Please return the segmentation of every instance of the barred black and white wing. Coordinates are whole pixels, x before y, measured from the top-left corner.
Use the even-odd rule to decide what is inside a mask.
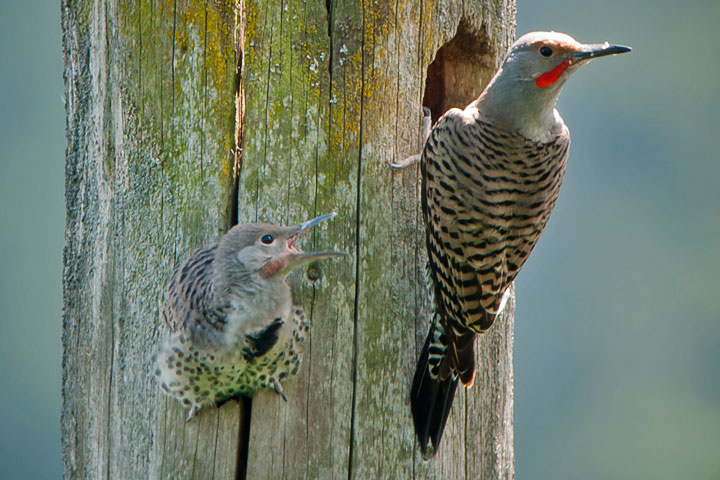
[[[428,451],[427,441],[432,441],[431,456],[437,447],[452,401],[457,380],[468,386],[472,384],[474,377],[474,337],[490,328],[503,306],[506,292],[538,240],[556,201],[565,168],[569,145],[569,132],[564,127],[546,143],[532,142],[519,135],[501,130],[482,120],[474,107],[470,106],[464,110],[450,109],[435,125],[426,143],[422,157],[422,204],[425,223],[429,272],[435,299],[435,317],[413,381],[412,398],[416,429],[424,454]]]

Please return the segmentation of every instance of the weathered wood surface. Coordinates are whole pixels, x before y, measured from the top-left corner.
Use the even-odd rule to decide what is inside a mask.
[[[65,475],[70,478],[230,478],[236,470],[241,406],[235,403],[201,417],[198,422],[184,424],[181,406],[160,396],[151,370],[166,282],[176,260],[188,250],[209,241],[230,226],[233,185],[236,47],[234,41],[236,18],[234,3],[151,1],[136,2],[63,0],[61,7],[64,36],[68,148],[66,166],[67,228],[64,279],[64,330],[62,439]]]
[[[408,397],[415,360],[427,330],[418,168],[393,173],[385,164],[420,150],[420,112],[429,66],[439,49],[450,41],[431,73],[426,102],[436,114],[451,106],[465,104],[482,90],[514,35],[514,0],[394,2],[314,1],[174,1],[62,1],[67,93],[67,240],[64,277],[63,448],[66,476],[84,478],[234,478],[247,472],[247,478],[512,478],[512,315],[502,318],[478,348],[479,375],[472,390],[459,392],[436,460],[423,462],[415,446]],[[321,263],[321,279],[312,281],[301,271],[291,277],[298,299],[312,315],[312,329],[300,375],[286,384],[287,404],[269,392],[253,398],[249,443],[244,439],[243,406],[231,401],[220,409],[202,411],[197,420],[185,425],[180,405],[160,395],[149,368],[158,333],[165,284],[175,262],[190,249],[213,239],[233,223],[235,200],[240,221],[297,222],[336,208],[338,218],[320,227],[305,243],[350,252],[348,259]],[[235,199],[235,154],[243,150]],[[236,78],[244,45],[243,74]]]
[[[401,159],[421,149],[419,129],[426,71],[439,48],[451,40],[463,22],[460,38],[440,74],[446,82],[432,94],[434,110],[466,105],[491,77],[514,32],[514,4],[487,1],[463,6],[458,2],[329,2],[330,12],[322,4],[277,1],[247,4],[246,67],[246,128],[240,184],[240,218],[294,221],[337,208],[339,216],[316,238],[320,248],[337,248],[353,254],[351,260],[323,265],[324,279],[315,286],[304,285],[302,297],[313,313],[311,347],[299,379],[288,392],[288,406],[270,394],[259,395],[253,402],[248,478],[276,478],[282,471],[286,478],[360,478],[482,478],[512,478],[512,321],[504,319],[482,343],[478,383],[470,392],[459,393],[437,461],[423,462],[415,445],[409,407],[409,389],[416,358],[427,331],[423,274],[424,258],[417,168],[398,173],[388,171],[386,161]]]

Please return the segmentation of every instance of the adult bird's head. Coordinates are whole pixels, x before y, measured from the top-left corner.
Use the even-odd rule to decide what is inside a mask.
[[[242,272],[246,274],[256,273],[266,279],[277,279],[284,280],[291,271],[315,260],[329,257],[346,255],[345,253],[334,251],[321,251],[305,252],[295,245],[299,236],[321,222],[334,217],[336,213],[329,213],[294,226],[279,226],[261,223],[236,225],[220,241],[218,252],[219,257],[223,259],[224,269],[229,272]]]
[[[560,92],[567,79],[581,66],[595,58],[632,51],[630,47],[606,43],[598,44],[581,44],[567,34],[555,32],[531,32],[520,37],[511,47],[501,67],[478,100],[481,105],[481,110],[491,117],[493,122],[511,131],[516,131],[529,138],[538,139],[549,133],[558,123],[555,117],[554,107]]]

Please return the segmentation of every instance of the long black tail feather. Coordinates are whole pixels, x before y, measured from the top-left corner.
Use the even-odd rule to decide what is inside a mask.
[[[448,361],[445,357],[447,350],[447,338],[437,318],[436,318],[427,337],[418,361],[411,390],[411,406],[415,429],[423,457],[427,459],[435,455],[439,447],[444,428],[451,408],[458,382],[457,375],[451,374],[444,379],[439,376],[440,364],[443,360]]]

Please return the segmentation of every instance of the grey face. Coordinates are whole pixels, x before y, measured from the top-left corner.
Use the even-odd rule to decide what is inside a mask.
[[[333,212],[295,226],[279,227],[269,224],[252,224],[236,225],[221,241],[221,250],[231,256],[229,260],[245,271],[255,272],[267,278],[276,277],[284,278],[292,270],[317,259],[344,255],[344,253],[331,251],[305,252],[295,245],[299,236],[320,222],[335,216]]]
[[[574,70],[579,66],[597,57],[628,52],[631,48],[618,45],[611,45],[607,43],[589,45],[580,43],[568,35],[555,32],[533,32],[522,36],[512,47],[503,65],[503,69],[518,81],[532,82],[537,89],[556,88],[561,86]]]

